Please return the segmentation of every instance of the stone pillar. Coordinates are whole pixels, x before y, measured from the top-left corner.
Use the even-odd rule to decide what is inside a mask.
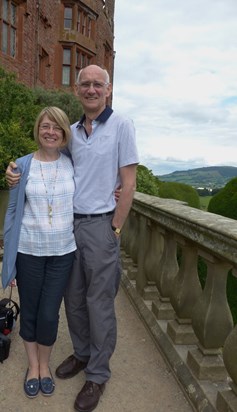
[[[137,213],[133,211],[131,213],[130,224],[130,228],[131,234],[129,238],[129,252],[134,264],[137,265],[138,251],[139,246],[138,241],[139,235],[140,215]]]
[[[148,220],[147,223],[146,249],[146,258],[144,266],[145,273],[146,277],[149,281],[153,281],[155,283],[157,276],[159,276],[158,270],[161,257],[163,249],[163,239],[160,233],[159,228],[157,224]]]
[[[196,303],[192,315],[192,323],[194,331],[199,341],[198,348],[188,352],[187,362],[193,373],[200,379],[218,380],[225,379],[227,375],[222,358],[222,348],[227,337],[233,328],[233,322],[231,312],[227,302],[226,289],[227,275],[230,268],[230,264],[212,258],[212,261],[207,261],[207,277],[204,289],[202,294]]]
[[[217,410],[220,412],[233,412],[237,411],[237,324],[227,338],[224,345],[223,352],[223,356],[224,364],[229,375],[232,380],[229,384],[230,388],[224,391],[219,391],[217,397]]]
[[[144,266],[147,258],[146,256],[146,252],[147,226],[147,220],[145,216],[140,215],[140,222],[139,226],[140,230],[139,231],[139,235],[136,240],[138,243],[138,249],[137,270],[136,288],[139,293],[142,297],[144,289],[147,284],[147,280],[145,275]]]
[[[177,245],[173,234],[168,231],[163,231],[162,235],[164,240],[163,252],[160,260],[156,276],[156,284],[158,288],[159,292],[159,296],[156,300],[152,302],[152,310],[155,315],[158,319],[169,320],[174,318],[175,313],[173,308],[170,302],[170,297],[173,286],[174,279],[177,274],[179,268],[177,260]]]
[[[197,251],[197,247],[187,243],[181,245],[182,249],[181,264],[177,275],[174,280],[170,298],[171,303],[176,313],[176,319],[168,322],[167,328],[167,332],[175,344],[192,344],[198,341],[193,331],[191,323],[192,310],[194,306],[201,294],[201,287],[198,276],[197,265],[197,259],[198,255]]]

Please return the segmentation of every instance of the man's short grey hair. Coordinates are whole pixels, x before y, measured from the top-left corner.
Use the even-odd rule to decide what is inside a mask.
[[[110,77],[108,71],[105,69],[101,69],[104,71],[105,75],[105,83],[110,83]],[[77,80],[77,84],[79,84],[80,80],[80,78],[81,74],[84,69],[83,67],[79,72],[78,75]]]

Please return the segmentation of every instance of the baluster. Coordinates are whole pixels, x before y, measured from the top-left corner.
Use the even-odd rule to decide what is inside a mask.
[[[217,395],[217,401],[216,405],[219,412],[233,412],[237,411],[237,324],[227,338],[224,345],[223,352],[223,358],[225,366],[229,375],[232,380],[229,384],[229,388],[223,391],[219,391]]]
[[[193,331],[191,324],[191,317],[193,308],[195,303],[201,294],[201,287],[198,276],[197,267],[197,248],[190,244],[183,243],[182,248],[181,264],[178,273],[174,280],[170,300],[173,307],[176,313],[176,319],[168,322],[167,328],[167,332],[175,344],[190,344],[195,343],[197,339]]]
[[[146,257],[144,264],[144,270],[147,281],[147,285],[144,290],[143,296],[145,300],[155,300],[158,296],[158,290],[156,285],[156,281],[157,273],[159,266],[159,262],[161,258],[163,247],[163,239],[160,233],[159,227],[155,222],[148,219],[147,222],[147,229],[146,234],[147,232],[146,245],[146,251],[145,255]]]
[[[132,258],[135,265],[137,264],[138,250],[138,243],[139,231],[140,217],[138,213],[134,212],[132,212],[131,225],[131,229],[130,227],[131,232],[130,245],[129,249],[130,251],[130,255]]]
[[[145,274],[144,267],[146,259],[146,253],[147,247],[146,243],[147,235],[147,218],[141,215],[140,214],[139,235],[137,238],[138,246],[138,258],[137,267],[138,267],[137,271],[136,288],[139,293],[142,297],[144,289],[147,283],[147,280]]]
[[[231,312],[227,301],[226,290],[226,286],[228,271],[231,267],[228,263],[212,258],[213,261],[207,261],[207,277],[203,293],[196,303],[192,315],[192,323],[194,331],[199,340],[198,344],[198,348],[192,350],[188,352],[187,363],[195,375],[200,379],[218,380],[226,378],[226,370],[223,363],[222,355],[222,348],[226,339],[233,327],[233,322]]]
[[[157,275],[158,264],[161,258],[163,247],[163,240],[161,235],[160,234],[159,228],[157,224],[155,222],[148,220],[147,223],[147,229],[146,234],[147,232],[146,249],[147,247],[146,256],[146,260],[144,266],[146,276],[148,280],[155,282]]]
[[[130,240],[130,246],[129,251],[130,249],[130,255],[132,259],[132,263],[128,268],[128,275],[129,279],[134,280],[136,279],[137,275],[137,265],[138,253],[139,241],[138,243],[139,236],[140,216],[137,212],[132,212],[131,226],[132,228],[132,236]]]
[[[130,212],[123,227],[121,237],[121,261],[123,270],[128,270],[133,264],[133,262],[131,256],[129,255],[130,245],[132,226],[132,211],[130,211]]]
[[[173,308],[170,302],[170,297],[173,286],[173,282],[176,275],[179,269],[177,259],[177,244],[174,238],[173,234],[168,231],[162,231],[163,239],[163,251],[156,274],[156,284],[158,288],[159,292],[159,296],[152,304],[152,310],[158,319],[173,319],[175,313]]]

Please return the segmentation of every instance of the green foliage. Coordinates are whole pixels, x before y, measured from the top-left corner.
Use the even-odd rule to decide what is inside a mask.
[[[22,156],[28,153],[32,152],[36,149],[36,145],[34,141],[30,138],[25,136],[24,132],[20,124],[14,121],[10,121],[9,124],[0,123],[0,189],[6,188],[5,177],[5,172],[6,168],[10,161]]]
[[[35,104],[34,96],[31,90],[16,81],[15,75],[4,72],[0,67],[0,93],[1,97],[0,102],[0,111],[1,115],[0,120],[1,124],[9,124],[10,121],[18,122],[23,132],[28,136],[32,136],[33,127],[36,116],[40,108]]]
[[[14,160],[18,157],[22,156],[32,151],[35,146],[33,139],[33,128],[36,116],[40,108],[35,103],[34,97],[32,91],[25,86],[17,82],[14,74],[8,73],[1,68],[0,69],[0,93],[1,97],[0,102],[0,111],[1,115],[0,120],[0,189],[6,188],[5,177],[5,170],[10,160]]]
[[[34,89],[33,93],[34,93],[36,103],[42,107],[49,106],[56,106],[62,109],[68,116],[71,124],[75,122],[80,118],[83,113],[83,110],[81,104],[78,99],[74,94],[62,91],[56,90],[45,90],[39,87]]]
[[[217,214],[234,219],[237,219],[237,178],[233,178],[232,180],[228,182],[224,188],[220,190],[217,194],[212,197],[209,203],[208,208],[208,212],[211,212]]]
[[[137,170],[137,186],[136,190],[139,192],[151,195],[158,196],[158,192],[159,186],[160,183],[158,178],[154,176],[151,170],[150,170],[146,167],[142,165],[138,165]]]
[[[159,191],[159,196],[162,198],[167,198],[174,199],[186,202],[190,207],[192,207],[200,209],[200,200],[198,194],[196,190],[190,186],[182,183],[172,182],[164,182],[160,184]]]

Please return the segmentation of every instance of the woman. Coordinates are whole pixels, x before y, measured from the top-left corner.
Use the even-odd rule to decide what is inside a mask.
[[[68,144],[71,135],[69,119],[63,111],[56,107],[47,107],[39,114],[34,127],[34,136],[39,148],[33,153],[20,158],[16,162],[21,175],[20,183],[13,187],[10,191],[9,203],[5,218],[4,233],[4,250],[2,274],[2,282],[5,289],[16,277],[21,310],[20,323],[20,335],[23,340],[29,364],[26,373],[24,383],[24,390],[27,397],[34,398],[41,391],[43,395],[50,396],[54,392],[55,384],[49,367],[50,355],[57,335],[59,315],[59,311],[68,277],[72,266],[76,246],[73,231],[73,200],[74,190],[73,167],[70,159],[60,152],[61,148]]]

